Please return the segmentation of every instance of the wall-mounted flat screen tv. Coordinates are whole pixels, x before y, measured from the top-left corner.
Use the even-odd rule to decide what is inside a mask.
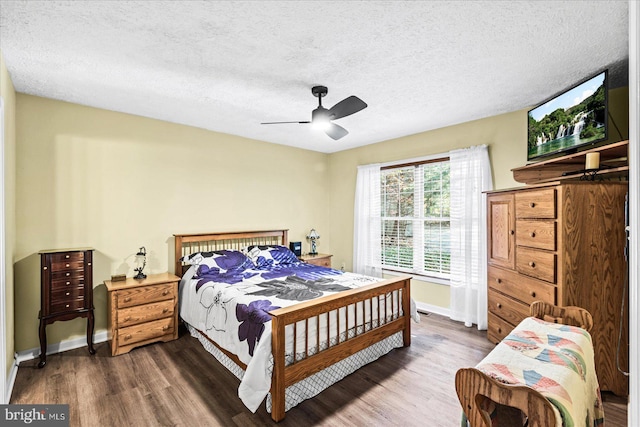
[[[607,89],[607,79],[608,71],[604,70],[595,76],[591,77],[551,98],[528,112],[528,132],[527,161],[533,162],[557,155],[572,153],[596,144],[607,139],[608,96]]]

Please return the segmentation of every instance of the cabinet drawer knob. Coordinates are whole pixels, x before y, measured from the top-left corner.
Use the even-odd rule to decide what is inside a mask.
[[[66,286],[69,286],[71,282],[67,281],[66,284]]]
[[[533,268],[535,268],[535,262],[531,261],[530,263],[529,261],[529,266]]]
[[[532,208],[533,208],[537,205],[533,202],[531,202],[529,206]]]
[[[69,272],[67,272],[66,275],[68,277],[72,274]]]
[[[162,314],[166,314],[169,310],[168,308],[164,308],[162,312],[164,313]]]
[[[532,297],[536,297],[536,295],[535,291],[531,291],[530,294]]]
[[[66,268],[70,267],[70,265],[68,262],[66,265],[65,263],[65,267],[68,267]]]
[[[497,303],[497,308],[500,308],[498,309],[502,308],[502,307],[501,303]]]
[[[66,304],[65,307],[68,308],[71,306],[68,304]]]
[[[65,254],[65,259],[69,259],[70,257],[71,256],[67,254],[66,256]]]
[[[510,234],[513,235],[515,234],[515,230],[510,230]]]
[[[502,333],[502,330],[499,326],[497,330],[499,332],[497,333]]]
[[[49,268],[45,266],[44,268],[43,266],[43,270],[47,270]]]
[[[131,297],[125,297],[124,300],[124,302],[129,302],[131,301]]]
[[[530,235],[530,237],[534,238],[536,235],[536,233],[535,232],[531,232]]]
[[[70,292],[66,292],[65,295],[68,296],[70,295]]]
[[[168,290],[164,290],[162,293],[163,296],[165,296],[169,294],[169,291]]]
[[[496,282],[499,284],[503,282],[502,281],[500,278],[496,278]]]
[[[166,325],[164,326],[163,326],[162,330],[165,331],[167,331],[169,328],[170,327]]]
[[[127,322],[131,320],[131,316],[126,316],[128,317],[125,317],[124,321]]]
[[[132,338],[131,334],[127,334],[124,338],[126,340],[130,340]]]

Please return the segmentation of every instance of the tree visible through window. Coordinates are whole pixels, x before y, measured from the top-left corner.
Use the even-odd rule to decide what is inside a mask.
[[[448,158],[424,163],[418,163],[385,168],[381,172],[381,208],[382,228],[381,239],[383,268],[448,279],[450,272],[450,225],[449,162]]]

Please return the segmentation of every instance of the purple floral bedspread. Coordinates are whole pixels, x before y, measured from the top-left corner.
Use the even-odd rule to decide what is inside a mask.
[[[215,265],[198,265],[188,271],[180,285],[179,309],[181,318],[186,322],[202,332],[224,349],[236,355],[247,367],[239,389],[239,395],[248,408],[255,411],[269,391],[271,379],[267,370],[271,351],[271,318],[269,311],[326,295],[366,285],[381,280],[374,278],[299,262],[280,264],[266,263],[259,267],[248,265],[226,269],[225,262],[230,266],[238,265],[232,260],[217,260]]]

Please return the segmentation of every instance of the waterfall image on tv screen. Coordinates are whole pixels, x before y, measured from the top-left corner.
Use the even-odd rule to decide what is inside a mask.
[[[573,150],[582,146],[599,142],[607,138],[607,93],[606,80],[607,72],[605,71],[558,95],[528,112],[528,161],[534,160],[538,158]]]

